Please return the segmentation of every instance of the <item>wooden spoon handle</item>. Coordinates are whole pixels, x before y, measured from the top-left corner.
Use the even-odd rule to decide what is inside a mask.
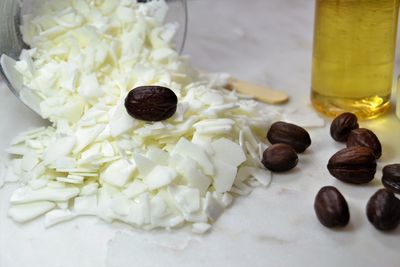
[[[282,91],[275,90],[265,87],[260,86],[244,81],[234,78],[230,78],[225,89],[234,90],[243,94],[251,96],[260,101],[271,104],[281,104],[288,101],[289,97],[288,94]]]

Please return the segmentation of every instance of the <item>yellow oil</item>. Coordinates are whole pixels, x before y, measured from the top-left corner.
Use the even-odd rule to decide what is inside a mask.
[[[328,115],[334,116],[345,111],[354,112],[360,119],[369,119],[379,116],[389,109],[392,84],[395,53],[399,0],[316,0],[312,78],[312,90],[311,97],[314,107],[319,111]]]

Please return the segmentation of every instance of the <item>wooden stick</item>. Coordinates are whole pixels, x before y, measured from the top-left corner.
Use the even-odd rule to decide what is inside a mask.
[[[288,94],[282,91],[275,90],[265,87],[260,86],[244,81],[234,78],[230,78],[226,87],[226,89],[231,90],[235,90],[240,93],[251,96],[260,101],[271,104],[281,104],[287,102],[289,98]]]

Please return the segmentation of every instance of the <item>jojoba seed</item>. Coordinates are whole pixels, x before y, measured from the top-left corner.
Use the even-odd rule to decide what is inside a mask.
[[[372,150],[368,148],[364,147],[352,147],[343,149],[334,154],[330,159],[328,163],[327,167],[332,176],[344,182],[355,184],[361,184],[370,182],[374,177],[376,170],[376,159],[374,154]]]
[[[400,194],[400,164],[392,164],[385,166],[382,171],[383,173],[382,180],[382,184],[389,190],[395,193]]]
[[[165,120],[173,116],[176,112],[178,99],[174,92],[170,89],[165,87],[159,86],[142,86],[134,89],[129,92],[125,100],[125,106],[128,114],[135,118],[139,120],[150,121],[160,121]]]
[[[351,131],[358,128],[359,127],[358,120],[355,114],[347,112],[338,116],[332,121],[330,129],[330,133],[333,139],[339,142],[345,142],[347,139]]]
[[[270,170],[276,172],[282,172],[287,171],[293,168],[297,165],[298,161],[298,157],[295,150],[290,146],[286,144],[274,144],[269,147],[264,151],[263,156],[262,162],[265,167]]]
[[[389,231],[395,229],[400,223],[400,201],[393,193],[386,189],[380,189],[372,196],[368,202],[366,210],[368,220],[378,229],[384,231]]]
[[[291,146],[297,153],[301,153],[305,151],[311,144],[311,139],[309,133],[303,128],[296,125],[280,121],[272,124],[267,134],[267,137],[271,144],[283,143]]]
[[[349,221],[350,217],[349,209],[347,202],[343,196],[335,187],[331,186],[327,186],[320,189],[315,198],[314,207],[317,217],[322,224],[327,227],[343,227],[347,225]]]
[[[371,130],[363,128],[358,128],[360,129],[354,129],[349,135],[347,141],[347,147],[360,146],[367,147],[373,150],[376,158],[380,158],[382,154],[382,147],[380,142],[378,138]]]

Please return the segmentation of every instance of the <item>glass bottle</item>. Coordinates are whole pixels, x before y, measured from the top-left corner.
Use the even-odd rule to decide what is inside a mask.
[[[333,116],[346,111],[355,113],[360,119],[369,119],[379,116],[389,109],[394,67],[396,40],[399,0],[316,0],[315,16],[311,98],[314,107],[322,113]]]

